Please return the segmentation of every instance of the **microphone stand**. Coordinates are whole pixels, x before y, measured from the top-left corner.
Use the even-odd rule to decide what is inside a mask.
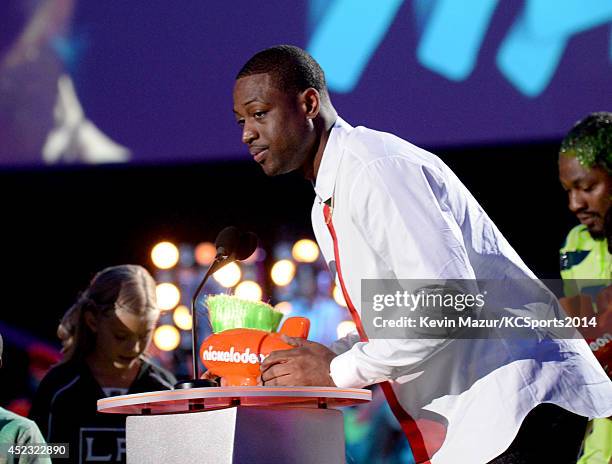
[[[197,337],[198,331],[196,302],[205,284],[211,275],[225,265],[235,260],[233,253],[228,256],[224,254],[223,248],[221,248],[193,295],[191,300],[192,334],[192,352],[193,364],[192,369],[193,379],[177,382],[174,388],[181,389],[207,387],[214,387],[218,386],[217,382],[211,380],[199,378],[198,367],[198,344]]]

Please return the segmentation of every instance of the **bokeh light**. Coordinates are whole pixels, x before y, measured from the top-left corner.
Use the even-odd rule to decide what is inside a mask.
[[[295,275],[296,270],[295,265],[292,261],[284,259],[277,262],[272,266],[271,273],[271,277],[273,282],[278,286],[285,286],[289,284],[292,280]]]
[[[179,290],[177,286],[171,283],[161,283],[157,285],[156,290],[157,301],[158,305],[161,310],[170,310],[174,308],[179,304],[181,295]]]
[[[177,327],[183,330],[187,331],[192,329],[192,317],[189,308],[183,305],[179,305],[173,312],[173,320]]]
[[[309,239],[302,239],[295,243],[292,249],[292,255],[295,260],[299,262],[310,263],[314,262],[318,259],[319,255],[319,248],[317,244],[313,241]]]
[[[287,301],[283,301],[278,303],[273,307],[280,312],[285,316],[287,316],[292,310],[292,304]]]
[[[227,288],[235,286],[240,280],[242,275],[240,267],[235,263],[230,263],[219,270],[213,274],[214,279],[221,285]]]
[[[169,269],[175,266],[179,259],[179,250],[173,243],[166,241],[157,244],[152,248],[151,257],[153,264],[160,269]]]
[[[237,285],[234,291],[235,296],[242,299],[256,301],[260,301],[262,297],[262,290],[260,286],[256,282],[249,280],[245,280]]]
[[[352,321],[347,320],[340,322],[337,327],[337,336],[338,338],[342,338],[355,331],[356,331],[356,324]]]
[[[333,297],[337,304],[343,307],[347,307],[347,304],[343,295],[342,291],[340,287],[335,285],[333,291]]]
[[[209,242],[202,242],[196,246],[195,251],[195,259],[198,264],[202,266],[206,266],[210,265],[213,261],[216,255],[216,249],[213,243]]]
[[[155,346],[159,349],[163,351],[171,351],[177,348],[180,342],[180,334],[178,330],[174,326],[168,325],[162,325],[157,327],[154,333],[153,339]]]

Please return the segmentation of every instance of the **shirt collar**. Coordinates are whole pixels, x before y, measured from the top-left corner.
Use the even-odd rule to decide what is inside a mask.
[[[329,200],[333,194],[338,168],[342,153],[342,144],[345,137],[352,128],[352,126],[338,116],[332,128],[323,153],[321,162],[314,185],[314,189],[318,199],[322,202]]]

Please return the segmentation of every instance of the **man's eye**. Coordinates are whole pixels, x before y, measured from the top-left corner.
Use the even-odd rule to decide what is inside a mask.
[[[237,123],[240,127],[244,126],[244,119],[240,119],[236,121]]]
[[[266,113],[265,111],[258,111],[254,113],[253,114],[254,118],[256,119],[260,119],[264,117]]]

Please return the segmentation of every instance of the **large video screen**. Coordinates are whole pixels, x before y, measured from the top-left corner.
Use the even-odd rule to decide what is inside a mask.
[[[248,157],[232,114],[231,92],[236,73],[252,54],[273,44],[288,43],[307,48],[325,69],[333,101],[340,114],[350,123],[392,132],[425,147],[510,143],[559,138],[578,119],[591,111],[612,110],[612,2],[608,0],[532,0],[505,2],[494,0],[317,0],[252,2],[244,0],[226,2],[147,0],[3,0],[0,5],[0,166],[38,166],[77,163],[176,163]]]

